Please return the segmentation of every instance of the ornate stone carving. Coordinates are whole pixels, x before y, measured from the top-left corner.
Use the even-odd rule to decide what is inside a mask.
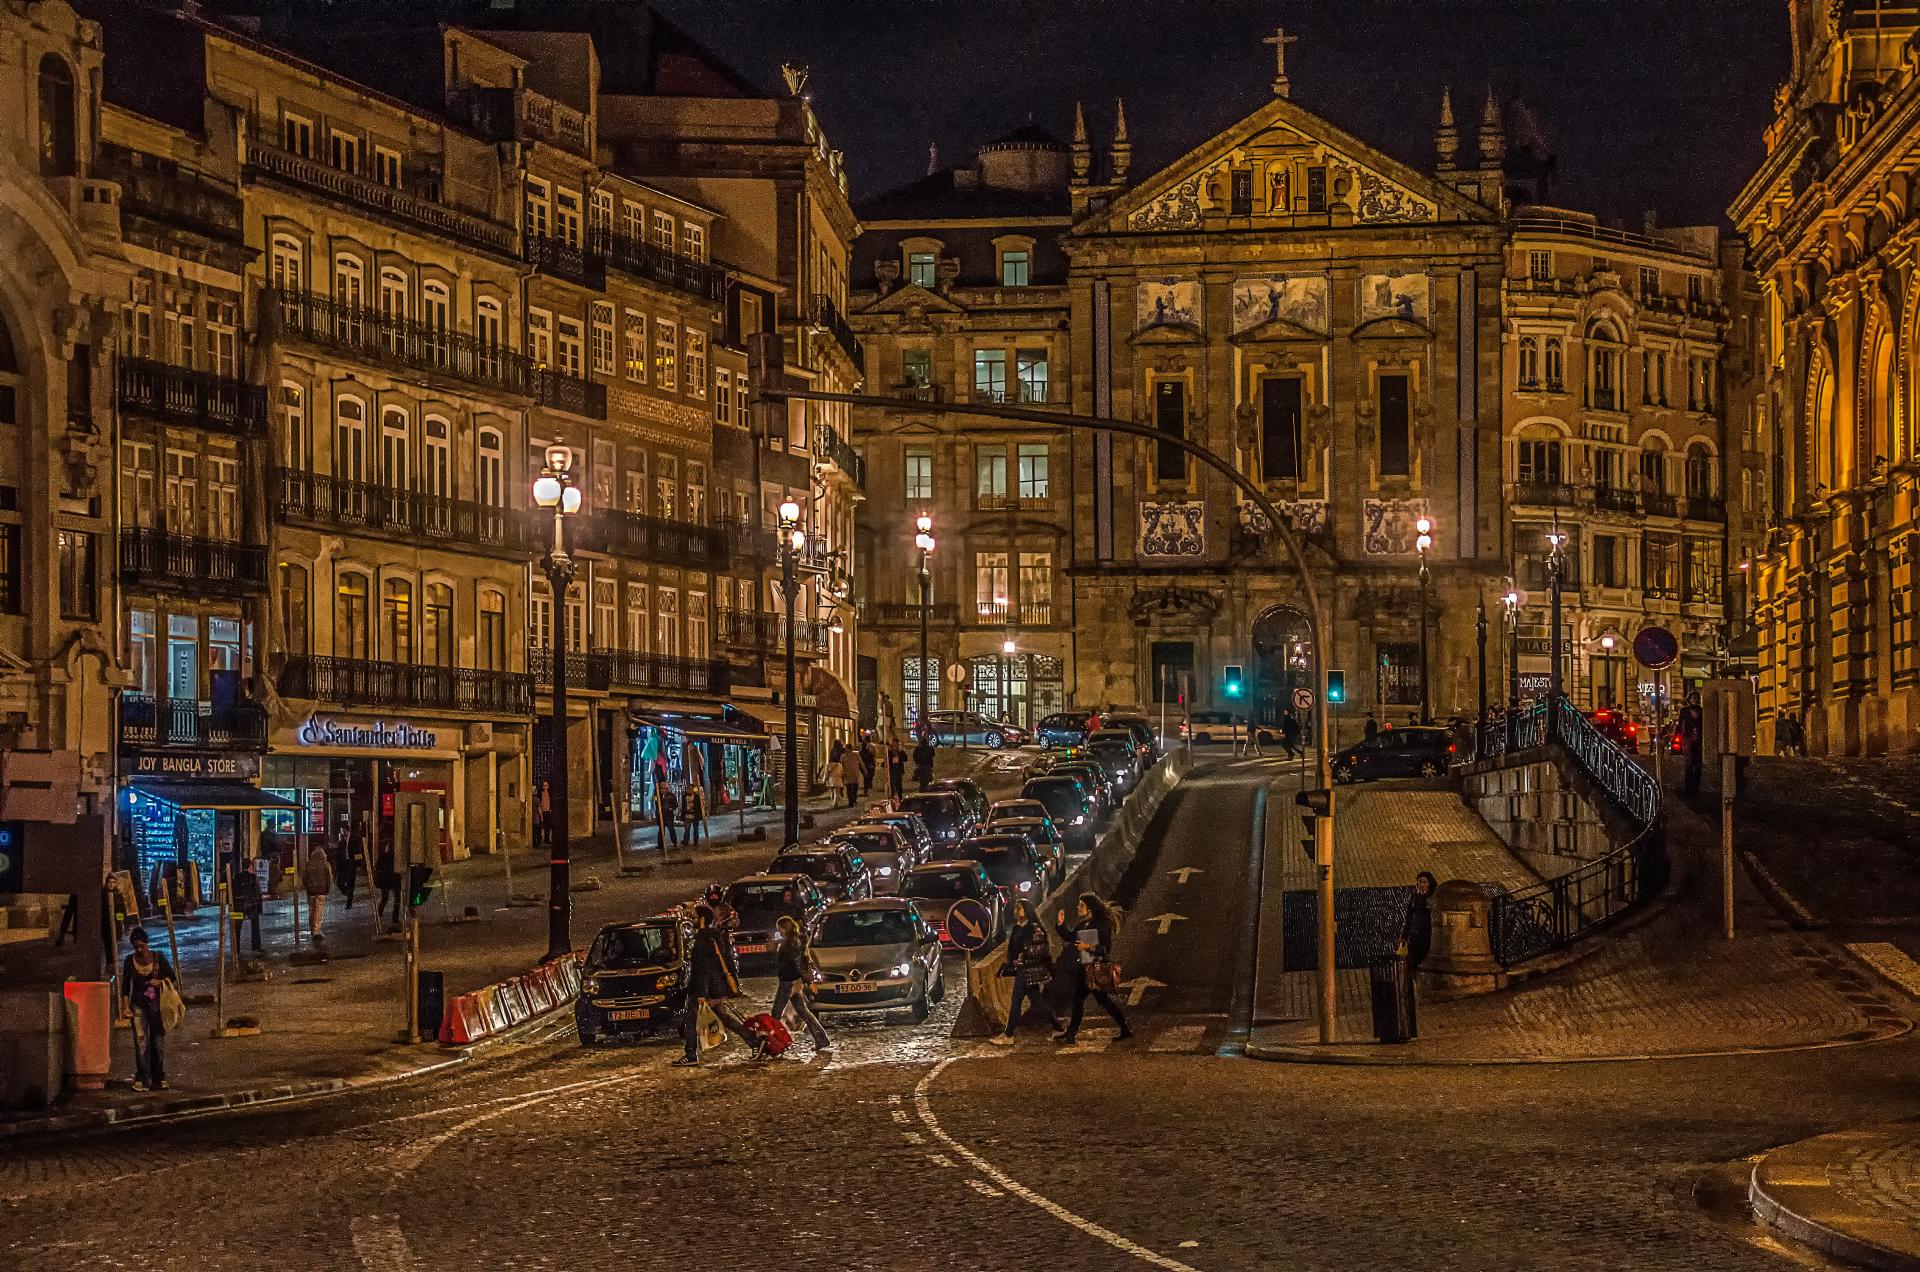
[[[1130,229],[1150,230],[1198,228],[1201,222],[1200,197],[1202,178],[1195,175],[1182,181],[1145,207],[1133,213],[1129,219]]]
[[[1325,500],[1316,499],[1272,500],[1279,512],[1298,533],[1311,535],[1324,531],[1327,525],[1328,507]],[[1273,532],[1265,514],[1254,503],[1242,501],[1238,506],[1242,528],[1263,537]]]
[[[882,295],[890,293],[898,283],[900,274],[900,262],[890,257],[875,260],[874,270],[878,288]]]
[[[1360,193],[1356,218],[1363,223],[1423,222],[1433,219],[1433,209],[1396,187],[1391,186],[1376,175],[1362,171],[1360,175]]]
[[[1205,551],[1205,502],[1197,500],[1143,502],[1140,506],[1140,528],[1139,551],[1142,556],[1202,556]]]
[[[1210,622],[1217,612],[1219,605],[1218,599],[1210,593],[1196,589],[1171,586],[1137,591],[1128,601],[1128,614],[1136,624],[1145,625],[1155,617],[1178,616],[1189,616],[1201,623]]]
[[[1370,499],[1363,500],[1363,549],[1369,555],[1408,555],[1414,553],[1417,534],[1414,522],[1428,514],[1428,502],[1424,499]]]

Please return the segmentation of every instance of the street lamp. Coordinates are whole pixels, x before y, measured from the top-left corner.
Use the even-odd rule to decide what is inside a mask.
[[[930,581],[929,558],[937,545],[932,532],[933,521],[931,515],[921,514],[916,521],[915,545],[919,552],[918,573],[920,608],[919,639],[919,664],[920,682],[918,727],[924,732],[930,731],[929,704],[930,700],[928,636],[930,601]]]
[[[1509,578],[1509,586],[1502,598],[1507,620],[1507,643],[1510,668],[1509,699],[1507,714],[1507,748],[1510,752],[1517,747],[1517,723],[1520,699],[1519,653],[1517,636],[1519,612],[1523,600],[1522,595]]]
[[[1617,638],[1611,631],[1602,634],[1599,641],[1610,676],[1612,672],[1611,658],[1617,643]],[[1595,695],[1594,691],[1596,687],[1593,682],[1594,678],[1590,674],[1589,679],[1590,698]],[[1601,704],[1590,701],[1590,707],[1597,707]]]
[[[797,554],[805,546],[805,532],[799,527],[800,505],[789,497],[778,508],[781,555],[781,590],[785,603],[785,732],[784,736],[785,762],[783,847],[798,843],[799,793],[799,775],[797,751],[797,672],[795,647],[797,598],[799,591],[796,563]]]
[[[1012,632],[1011,616],[1001,647],[999,697],[999,710],[1002,721],[1014,722],[1009,699],[1010,685],[1010,662],[1016,651],[1016,645]]]
[[[1430,681],[1428,626],[1428,592],[1430,577],[1427,555],[1432,546],[1433,521],[1423,516],[1416,520],[1416,548],[1419,558],[1420,613],[1419,618],[1421,670],[1421,711],[1423,724],[1432,724]]]
[[[1567,536],[1560,531],[1556,515],[1553,528],[1546,536],[1549,548],[1546,564],[1550,591],[1550,665],[1545,737],[1550,739],[1558,736],[1558,705],[1563,693],[1561,610],[1561,582],[1564,565],[1563,548]]]
[[[550,843],[549,928],[548,961],[570,953],[570,858],[568,842],[569,764],[568,756],[566,654],[564,638],[564,613],[567,592],[577,568],[566,547],[566,518],[580,510],[583,492],[572,482],[572,450],[558,444],[547,447],[544,468],[531,489],[536,506],[553,515],[552,537],[542,563],[551,594],[549,646],[551,697],[548,835]]]

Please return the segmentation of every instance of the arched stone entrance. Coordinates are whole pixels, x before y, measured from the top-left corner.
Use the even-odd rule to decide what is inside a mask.
[[[1316,693],[1319,680],[1316,649],[1310,619],[1304,611],[1289,605],[1274,605],[1262,612],[1252,626],[1253,665],[1249,690],[1249,710],[1260,727],[1277,729],[1284,715],[1291,714],[1302,723],[1303,737],[1311,736],[1312,713],[1295,710],[1292,704],[1294,690],[1304,687]]]

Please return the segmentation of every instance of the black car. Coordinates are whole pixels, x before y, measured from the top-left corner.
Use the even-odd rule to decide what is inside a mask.
[[[1022,787],[1021,798],[1037,799],[1045,805],[1056,827],[1071,840],[1077,837],[1083,841],[1092,833],[1092,825],[1097,811],[1094,799],[1078,778],[1060,774],[1046,774],[1029,778]]]
[[[1103,812],[1118,806],[1120,795],[1102,763],[1095,759],[1077,757],[1072,760],[1055,765],[1047,771],[1049,775],[1071,776],[1077,778],[1094,798],[1096,811]]]
[[[1040,854],[1024,836],[1016,833],[971,836],[952,850],[955,859],[973,860],[979,863],[996,886],[1002,890],[1009,900],[1024,899],[1037,902],[1044,894],[1049,871]]]
[[[829,902],[866,899],[872,895],[871,874],[864,860],[854,848],[847,844],[830,842],[790,848],[777,855],[765,873],[778,875],[800,873],[810,876]]]
[[[923,820],[916,814],[905,812],[871,813],[862,816],[858,824],[862,826],[888,826],[898,830],[905,839],[914,859],[901,869],[901,874],[913,864],[929,858],[935,842],[931,831]]]
[[[966,803],[976,822],[984,820],[991,804],[982,787],[970,778],[960,777],[935,781],[926,789],[931,792],[952,792],[960,795]]]
[[[1063,836],[1049,817],[1006,819],[990,824],[985,833],[1022,835],[1039,852],[1049,871],[1048,887],[1057,886],[1065,876],[1064,843]]]
[[[803,873],[762,873],[744,877],[728,887],[725,900],[736,911],[737,923],[733,938],[735,952],[742,963],[760,967],[771,963],[779,941],[776,922],[783,915],[792,917],[805,929],[826,907],[827,901],[811,877]]]
[[[1035,730],[1037,742],[1044,748],[1068,747],[1080,745],[1085,739],[1089,731],[1090,712],[1077,711],[1051,714],[1041,720]]]
[[[957,843],[973,828],[975,817],[967,800],[958,792],[929,790],[908,795],[900,799],[900,811],[919,815],[932,833],[938,851],[940,847]]]
[[[652,1034],[679,1030],[685,1009],[692,931],[682,916],[671,914],[603,927],[591,943],[582,970],[581,990],[575,1001],[575,1017],[581,1044],[590,1046],[602,1037],[625,1034]]]
[[[963,899],[977,900],[988,910],[990,926],[989,947],[1003,936],[1010,908],[1004,897],[979,863],[969,860],[944,860],[921,864],[908,874],[898,895],[914,902],[920,913],[934,925],[943,948],[955,948],[948,929],[948,916],[953,905]]]
[[[1155,725],[1144,716],[1135,714],[1109,714],[1101,718],[1101,730],[1123,728],[1129,731],[1144,749],[1151,763],[1151,758],[1158,755],[1162,749],[1161,738]]]
[[[1437,778],[1445,775],[1454,760],[1455,746],[1449,730],[1440,727],[1410,726],[1383,730],[1374,736],[1335,754],[1330,761],[1334,779],[1342,783],[1396,777],[1416,777]]]
[[[1129,791],[1144,770],[1140,754],[1129,736],[1123,732],[1117,737],[1102,736],[1108,732],[1102,729],[1082,750],[1079,756],[1102,764],[1110,780],[1122,796]]]

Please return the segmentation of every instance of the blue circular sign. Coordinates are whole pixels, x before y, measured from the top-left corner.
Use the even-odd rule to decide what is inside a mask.
[[[1659,626],[1646,626],[1633,639],[1633,649],[1636,659],[1645,667],[1651,670],[1660,670],[1672,664],[1677,657],[1679,651],[1677,638],[1669,629]]]
[[[974,953],[985,947],[992,939],[991,914],[981,902],[965,897],[950,908],[947,918],[947,930],[949,938],[956,947],[967,953]]]

